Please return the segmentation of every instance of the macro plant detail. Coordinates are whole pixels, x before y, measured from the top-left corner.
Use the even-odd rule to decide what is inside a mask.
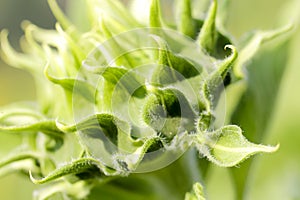
[[[235,166],[254,154],[261,153],[271,153],[277,150],[279,146],[267,146],[250,142],[243,135],[242,129],[236,125],[224,125],[226,116],[231,115],[237,104],[225,112],[223,95],[228,85],[240,85],[247,86],[247,70],[245,66],[258,50],[263,43],[291,30],[290,25],[277,30],[255,33],[242,45],[236,44],[222,26],[216,23],[217,13],[217,0],[211,0],[205,19],[197,19],[193,17],[191,0],[180,0],[176,2],[176,24],[168,24],[163,17],[160,0],[151,0],[148,19],[142,22],[134,17],[121,2],[114,0],[85,0],[88,16],[86,23],[90,26],[89,31],[83,31],[73,25],[60,9],[55,0],[48,0],[49,5],[57,20],[56,30],[42,29],[26,21],[22,24],[25,34],[21,41],[22,53],[14,50],[9,44],[7,30],[1,31],[1,56],[10,65],[30,72],[36,81],[37,101],[10,105],[0,109],[0,132],[19,135],[24,141],[22,145],[0,162],[0,175],[22,170],[36,184],[48,184],[34,194],[36,199],[46,199],[55,195],[61,199],[89,199],[90,192],[111,182],[134,181],[147,172],[154,172],[170,165],[178,165],[178,173],[198,170],[205,174],[204,167],[192,166],[178,157],[187,156],[193,164],[198,159],[205,164],[206,160],[223,167]],[[176,193],[170,198],[179,199],[205,199],[201,179],[195,178],[186,185],[191,189]],[[166,199],[166,194],[156,193],[148,199]],[[234,92],[238,98],[243,93],[244,88]],[[145,184],[153,184],[150,177]],[[129,196],[123,199],[133,199]]]

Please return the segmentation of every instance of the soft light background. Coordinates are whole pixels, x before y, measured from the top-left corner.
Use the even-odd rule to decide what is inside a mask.
[[[261,142],[273,144],[280,143],[280,150],[274,154],[255,157],[253,166],[250,171],[246,192],[247,200],[300,200],[300,80],[300,30],[296,28],[294,36],[287,42],[282,41],[275,45],[268,43],[264,47],[249,65],[252,74],[259,76],[264,81],[252,83],[256,92],[253,92],[258,100],[257,105],[252,111],[252,119],[245,117],[249,124],[256,120],[258,124],[264,124],[263,137],[259,137]],[[299,27],[300,17],[300,0],[228,0],[230,5],[229,14],[226,23],[227,30],[238,39],[242,37],[243,33],[256,29],[270,29],[279,27],[293,20]],[[27,19],[44,28],[52,28],[54,24],[54,19],[50,12],[45,0],[0,0],[0,29],[7,28],[10,32],[10,39],[16,48],[21,33],[20,24],[22,20]],[[0,106],[22,100],[33,100],[35,97],[34,84],[29,74],[7,66],[0,60]],[[214,167],[210,173],[207,188],[209,199],[218,200],[231,200],[235,199],[230,173],[228,169]],[[36,187],[29,181],[15,174],[0,179],[0,189],[1,199],[9,200],[20,199],[32,199],[32,189]],[[0,135],[0,159],[7,151],[20,142],[11,136]],[[284,63],[284,66],[275,66],[282,69],[279,74],[275,74],[280,84],[274,83],[274,71],[269,74],[262,69],[270,69],[278,63]],[[269,96],[264,93],[269,84],[274,93]],[[255,110],[261,106],[262,110]],[[64,1],[58,1],[63,5]]]

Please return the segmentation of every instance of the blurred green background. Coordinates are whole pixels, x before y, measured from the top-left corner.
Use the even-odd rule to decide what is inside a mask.
[[[248,90],[238,115],[240,119],[234,120],[245,130],[245,134],[252,131],[257,133],[247,136],[251,141],[257,141],[269,144],[281,143],[279,151],[270,155],[256,156],[248,176],[246,195],[246,200],[300,200],[300,76],[300,58],[299,54],[300,38],[299,24],[300,20],[300,0],[228,0],[229,6],[226,28],[236,39],[242,38],[243,33],[258,29],[266,30],[276,28],[293,21],[297,24],[293,35],[288,41],[283,37],[275,43],[269,41],[249,64],[249,79],[251,79],[250,89]],[[10,41],[18,50],[18,40],[22,33],[20,26],[22,20],[28,20],[44,28],[53,28],[55,21],[45,0],[0,0],[0,29],[7,28],[10,32]],[[0,106],[23,100],[34,100],[35,96],[34,83],[31,77],[28,73],[7,66],[0,59]],[[218,200],[231,200],[235,199],[233,187],[233,182],[230,178],[230,170],[222,168],[214,167],[209,174],[207,189],[209,199]],[[1,199],[9,200],[20,199],[31,199],[33,186],[29,180],[23,179],[18,175],[14,174],[0,179],[0,189]],[[18,141],[14,136],[1,135],[0,158],[21,141]],[[66,1],[58,1],[62,7],[66,6]],[[243,164],[239,167],[243,169]]]

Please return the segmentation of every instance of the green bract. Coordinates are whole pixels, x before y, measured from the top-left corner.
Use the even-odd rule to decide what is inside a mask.
[[[251,143],[242,135],[242,131],[238,126],[218,124],[214,122],[223,117],[218,115],[217,106],[223,102],[220,96],[227,84],[234,84],[245,77],[243,66],[255,53],[263,42],[289,30],[291,26],[275,31],[255,33],[248,42],[241,47],[231,43],[229,38],[216,27],[217,1],[213,0],[205,19],[195,19],[192,14],[190,0],[179,0],[176,11],[176,23],[169,25],[163,18],[159,0],[151,0],[148,21],[140,22],[117,0],[85,0],[89,15],[89,31],[83,32],[75,26],[67,19],[54,0],[48,0],[53,13],[57,19],[56,30],[44,30],[28,22],[23,23],[25,37],[21,44],[23,52],[16,52],[10,45],[7,38],[8,33],[5,29],[1,33],[1,56],[10,65],[30,72],[35,77],[38,100],[33,104],[22,104],[2,108],[0,115],[0,131],[13,134],[18,134],[26,139],[22,147],[0,162],[1,174],[20,170],[28,172],[33,183],[37,184],[52,183],[44,189],[38,191],[37,199],[46,199],[55,193],[60,193],[62,198],[81,199],[87,197],[93,187],[138,172],[149,172],[165,167],[173,162],[188,150],[196,147],[200,155],[219,166],[231,167],[236,165],[252,155],[263,152],[269,153],[276,151],[278,147],[264,146]],[[184,199],[204,199],[202,186],[197,182],[193,188],[193,192],[186,195]],[[154,199],[164,199],[158,193]]]
[[[193,186],[193,191],[190,193],[186,193],[185,198],[185,200],[205,200],[206,198],[204,196],[203,188],[201,184],[199,183],[195,183]]]

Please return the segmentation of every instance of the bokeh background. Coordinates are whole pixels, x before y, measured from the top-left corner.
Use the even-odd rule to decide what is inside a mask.
[[[248,136],[249,140],[272,144],[280,143],[280,150],[274,154],[255,157],[248,175],[247,188],[245,192],[247,200],[300,200],[300,55],[299,51],[300,45],[300,32],[298,27],[300,20],[300,0],[228,0],[229,8],[225,26],[228,31],[238,40],[242,38],[244,33],[258,29],[264,30],[277,28],[292,21],[297,25],[291,38],[281,37],[275,42],[268,42],[248,65],[249,71],[250,87],[240,106],[240,110],[235,114],[234,121],[243,127],[246,135],[251,132]],[[18,41],[22,34],[21,24],[22,20],[28,20],[44,28],[54,28],[55,20],[49,9],[46,0],[0,0],[0,29],[6,28],[11,32],[9,38],[14,47],[18,49]],[[31,76],[27,73],[6,65],[0,60],[0,106],[19,101],[29,101],[35,99],[34,83]],[[236,198],[234,194],[234,184],[230,176],[232,172],[228,169],[213,167],[210,171],[206,191],[210,199],[217,200],[232,200]],[[11,174],[0,179],[0,191],[1,199],[9,200],[20,199],[32,199],[32,189],[37,188],[28,180],[17,174]],[[19,139],[4,134],[0,136],[0,160],[11,148],[20,143]],[[75,18],[74,10],[80,13],[80,8],[67,5],[76,1],[58,0],[60,5]],[[163,0],[165,4],[173,2],[169,0]],[[243,164],[234,170],[243,169]],[[78,0],[77,3],[83,0]]]

